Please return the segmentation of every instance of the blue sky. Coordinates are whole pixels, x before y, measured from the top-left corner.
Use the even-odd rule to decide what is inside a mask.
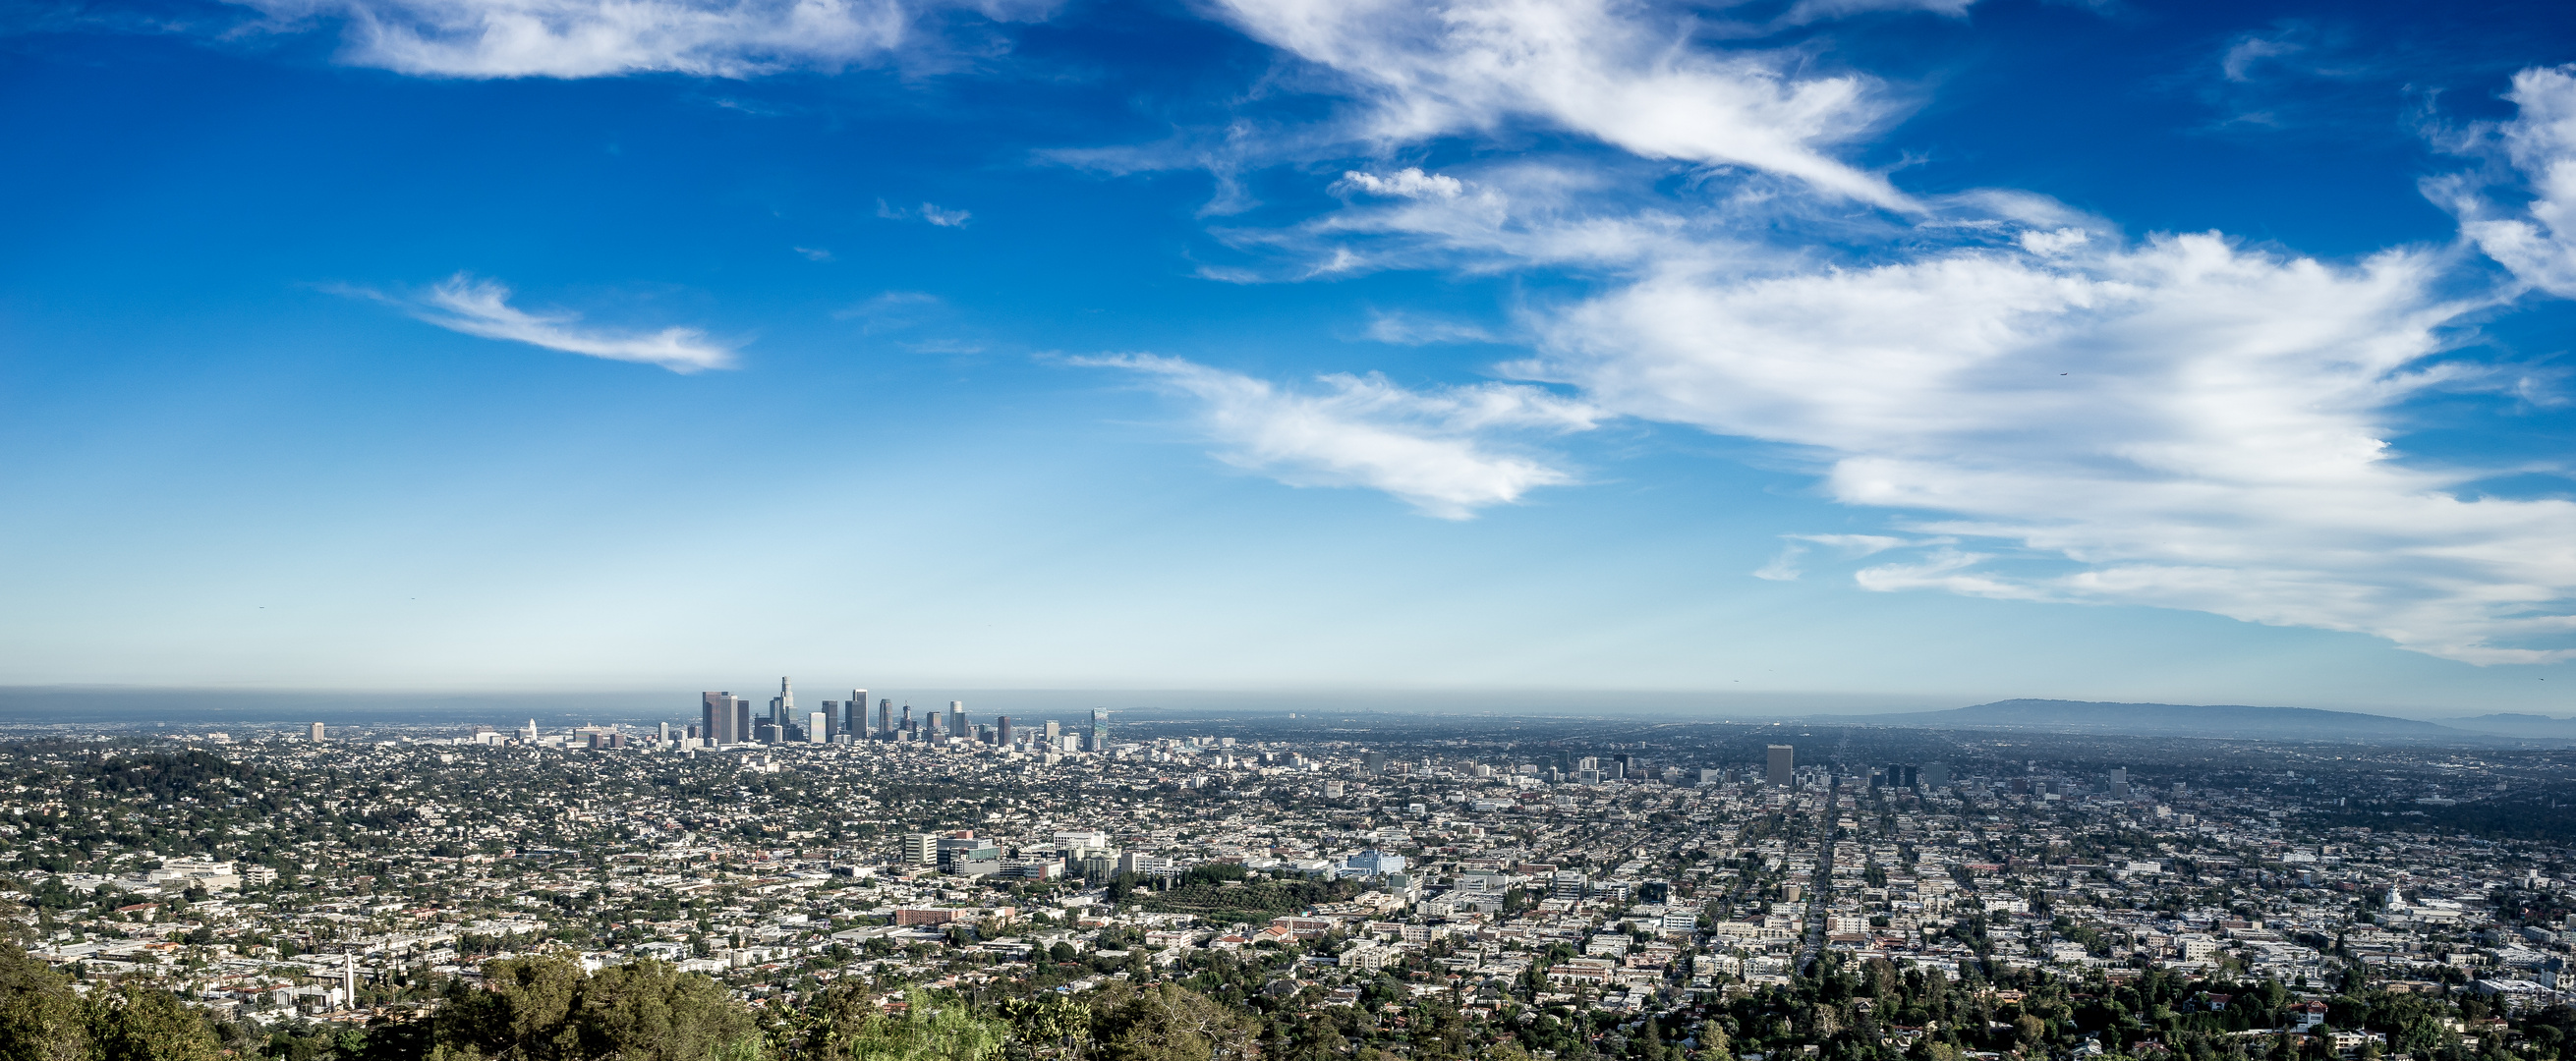
[[[1985,699],[2013,696],[2576,713],[2576,526],[2566,354],[2576,286],[2576,19],[2559,6],[1843,0],[1688,6],[1591,0],[1209,0],[1200,4],[899,0],[258,0],[34,6],[0,20],[0,406],[2,682],[379,689],[755,688],[781,672],[822,687],[1655,690]]]

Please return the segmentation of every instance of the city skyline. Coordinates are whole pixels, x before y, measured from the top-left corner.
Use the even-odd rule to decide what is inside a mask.
[[[887,689],[1523,690],[1977,703],[2011,697],[2576,715],[2576,519],[2563,356],[2576,312],[2576,54],[2553,5],[2064,5],[2025,0],[1632,4],[1287,5],[837,5],[794,27],[783,4],[649,0],[642,23],[577,0],[532,23],[503,0],[136,0],[10,23],[4,131],[31,162],[0,175],[1,450],[11,458],[0,685],[427,692],[705,687],[705,675],[862,672]]]

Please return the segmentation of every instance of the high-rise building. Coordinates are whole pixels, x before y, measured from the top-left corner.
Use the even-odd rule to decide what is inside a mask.
[[[671,744],[672,736],[672,725],[667,721],[659,724],[658,735],[658,743],[665,745]]]
[[[895,728],[890,697],[879,700],[877,716],[877,738],[888,740],[895,739]]]
[[[1049,720],[1044,723],[1043,730],[1046,745],[1050,749],[1054,749],[1060,746],[1060,740],[1062,733],[1060,722],[1054,720]]]
[[[948,733],[953,736],[972,736],[963,706],[962,701],[951,701],[948,716]]]
[[[1367,772],[1373,775],[1383,773],[1387,763],[1387,757],[1385,753],[1372,751],[1364,754],[1364,764]],[[1587,763],[1592,761],[1587,759]]]
[[[1776,787],[1788,787],[1792,783],[1794,767],[1794,746],[1772,743],[1767,750],[1767,784]]]
[[[867,689],[854,689],[849,700],[845,701],[843,719],[833,736],[848,735],[854,740],[865,740],[871,735],[868,723],[869,702]]]
[[[1013,745],[1014,736],[1012,724],[1009,716],[998,716],[996,726],[996,744],[1001,748],[1007,750]]]
[[[1107,725],[1108,713],[1105,708],[1095,708],[1090,713],[1089,750],[1094,753],[1106,753],[1108,737]]]
[[[807,717],[804,736],[807,744],[823,744],[829,741],[830,716],[824,712],[810,712]]]
[[[906,864],[921,866],[935,865],[938,859],[938,835],[929,833],[914,833],[903,836],[900,854]]]
[[[1948,785],[1950,780],[1948,764],[1939,762],[1922,764],[1920,771],[1920,779],[1923,785],[1933,788],[1939,788]]]
[[[323,743],[326,738],[326,725],[321,722],[310,723],[310,740],[315,743]]]
[[[714,744],[733,744],[745,742],[750,736],[750,702],[745,698],[737,697],[727,692],[702,692],[702,733],[705,739]]]
[[[770,712],[769,723],[777,728],[781,740],[785,739],[785,735],[798,720],[790,680],[782,676],[780,693],[769,702]]]

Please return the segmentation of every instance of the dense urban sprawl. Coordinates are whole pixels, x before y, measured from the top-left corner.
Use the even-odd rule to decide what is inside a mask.
[[[4,873],[24,942],[22,996],[80,1000],[94,1040],[108,1015],[179,1000],[211,1049],[285,1057],[562,1056],[1596,1057],[1956,1061],[1960,1058],[2558,1059],[2574,1032],[2563,984],[2571,903],[2564,750],[2181,742],[1832,726],[1401,718],[1026,722],[873,726],[862,697],[858,722],[704,718],[695,725],[461,731],[429,727],[28,738],[2,755]],[[648,1053],[590,1010],[642,994],[674,1013]],[[513,1041],[548,990],[555,1048]],[[900,1038],[932,1053],[864,1052]]]

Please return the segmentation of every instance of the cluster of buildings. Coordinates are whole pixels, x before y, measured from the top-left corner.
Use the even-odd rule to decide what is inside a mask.
[[[153,970],[181,981],[192,998],[250,1020],[408,1004],[496,955],[560,949],[594,965],[652,956],[721,978],[753,998],[790,995],[836,979],[953,984],[991,978],[1152,976],[1224,953],[1290,955],[1283,983],[1346,1003],[1382,978],[1489,1010],[1517,1004],[1668,1014],[1779,983],[1824,953],[1938,970],[1981,969],[2074,977],[2155,968],[2324,988],[2351,973],[2533,1005],[2565,1001],[2570,852],[2547,843],[2442,836],[2403,813],[2357,825],[2344,806],[2354,792],[2431,784],[2453,803],[2521,783],[2523,765],[2451,758],[2393,782],[2399,760],[2278,751],[2275,773],[2208,776],[2022,757],[2005,742],[1868,765],[1835,765],[1828,747],[1641,739],[1619,747],[1457,732],[1395,740],[1327,732],[1186,735],[1136,723],[1114,744],[1097,718],[1078,736],[1056,726],[865,711],[864,691],[798,722],[785,685],[758,723],[730,693],[707,693],[701,732],[344,733],[329,749],[309,739],[176,740],[0,758],[17,791],[0,820],[1,863],[40,955],[90,976]],[[159,836],[160,846],[80,841]]]
[[[736,745],[839,744],[873,741],[938,745],[969,744],[1045,754],[1099,752],[1107,741],[1105,710],[1092,710],[1087,729],[1077,734],[1055,720],[1015,727],[1009,715],[996,716],[990,723],[971,722],[962,701],[950,701],[946,712],[926,711],[917,719],[909,703],[898,708],[891,699],[879,699],[871,716],[868,690],[854,688],[845,701],[822,700],[819,711],[798,711],[790,678],[781,677],[779,693],[769,699],[765,714],[755,716],[751,701],[724,691],[701,693],[701,721],[674,735],[666,724],[658,739],[676,750],[718,749]]]

